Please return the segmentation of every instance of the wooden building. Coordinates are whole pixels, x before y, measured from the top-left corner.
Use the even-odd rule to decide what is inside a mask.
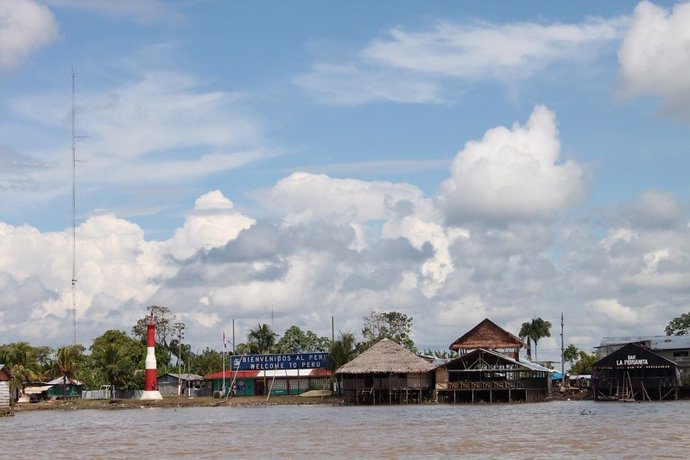
[[[690,384],[690,335],[683,335],[679,336],[640,336],[618,337],[603,337],[597,349],[598,358],[603,358],[609,355],[630,343],[634,343],[663,357],[677,364],[686,381],[680,383]]]
[[[0,364],[0,416],[5,415],[9,415],[13,413],[12,410],[13,409],[10,394],[10,389],[11,375],[8,368],[4,364]]]
[[[591,385],[595,400],[617,400],[622,401],[678,399],[680,372],[676,363],[645,348],[635,343],[629,343],[601,359],[592,365],[592,372]]]
[[[466,353],[436,369],[436,390],[438,402],[449,403],[459,403],[536,402],[544,401],[548,394],[548,381],[550,377],[548,369],[540,365],[523,360],[516,360],[508,355],[494,351],[480,348]]]
[[[458,352],[459,356],[436,369],[435,376],[437,401],[446,403],[511,402],[519,401],[530,402],[544,401],[548,395],[550,379],[549,370],[541,365],[520,359],[519,351],[524,345],[520,338],[500,327],[487,318],[452,343],[448,348]]]
[[[177,396],[181,394],[183,396],[211,396],[210,390],[206,391],[207,384],[202,376],[191,373],[185,373],[181,374],[173,373],[166,373],[157,377],[157,387],[162,396]]]
[[[418,403],[432,399],[434,394],[433,373],[434,365],[392,341],[387,339],[383,339],[351,361],[337,369],[335,373],[342,379],[342,387],[345,404],[373,404]]]
[[[511,356],[514,360],[519,360],[519,350],[525,345],[520,338],[500,327],[490,320],[486,318],[469,331],[453,342],[448,349],[458,352],[460,356],[473,350],[480,349],[493,350]]]

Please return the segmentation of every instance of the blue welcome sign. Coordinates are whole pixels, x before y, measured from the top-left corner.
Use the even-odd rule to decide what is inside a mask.
[[[230,358],[231,364],[231,370],[281,370],[308,369],[327,368],[328,364],[328,353],[320,353],[279,354],[233,356]]]

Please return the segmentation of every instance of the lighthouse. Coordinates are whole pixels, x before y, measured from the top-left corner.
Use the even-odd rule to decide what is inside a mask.
[[[145,363],[145,384],[144,391],[140,399],[145,400],[163,400],[162,396],[157,388],[157,365],[155,353],[155,331],[154,316],[152,311],[149,323],[147,327],[147,353]]]

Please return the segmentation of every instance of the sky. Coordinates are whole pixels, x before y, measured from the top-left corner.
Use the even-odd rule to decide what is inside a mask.
[[[486,317],[517,335],[522,323],[538,316],[552,323],[551,336],[538,341],[537,359],[560,361],[560,317],[564,317],[564,343],[591,352],[604,336],[662,335],[668,321],[690,310],[690,3],[631,1],[394,1],[48,0],[0,0],[0,344],[21,341],[56,347],[72,343],[72,141],[76,151],[76,340],[87,347],[108,328],[129,331],[150,305],[167,306],[186,325],[185,340],[196,351],[221,347],[222,331],[242,342],[250,328],[265,322],[280,334],[293,325],[330,337],[332,317],[337,331],[361,333],[362,317],[373,311],[398,311],[413,317],[413,337],[419,349],[442,350]]]

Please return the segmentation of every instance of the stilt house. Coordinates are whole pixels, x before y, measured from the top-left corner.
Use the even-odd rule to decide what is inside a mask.
[[[678,399],[680,372],[676,363],[634,343],[630,343],[592,364],[592,379],[591,383],[595,400],[618,400],[622,401]]]
[[[504,402],[524,401],[529,402],[543,401],[548,396],[549,371],[544,367],[519,358],[519,349],[525,345],[517,336],[501,328],[490,320],[486,319],[452,343],[449,348],[459,353],[459,357],[450,361],[436,369],[436,389],[438,401],[451,403]]]
[[[388,339],[383,339],[345,365],[337,369],[335,373],[342,379],[342,387],[345,404],[374,404],[417,403],[433,398],[434,385],[433,380],[434,365],[392,341]]]

